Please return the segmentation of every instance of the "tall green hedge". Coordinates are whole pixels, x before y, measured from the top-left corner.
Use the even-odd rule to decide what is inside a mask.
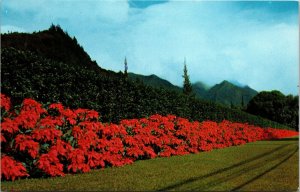
[[[65,105],[72,108],[87,108],[94,109],[100,112],[102,121],[109,122],[116,122],[126,118],[136,118],[145,117],[156,113],[164,115],[167,114],[172,114],[194,120],[206,120],[221,121],[225,119],[236,122],[246,122],[264,127],[272,127],[289,129],[286,126],[255,116],[209,102],[186,96],[181,93],[158,89],[143,85],[141,82],[131,81],[124,77],[122,73],[107,72],[103,74],[96,70],[89,69],[81,66],[67,64],[46,59],[29,52],[22,51],[11,48],[6,48],[1,50],[1,73],[2,79],[1,92],[10,96],[15,104],[20,103],[24,98],[29,97],[44,103],[53,102],[61,102]]]

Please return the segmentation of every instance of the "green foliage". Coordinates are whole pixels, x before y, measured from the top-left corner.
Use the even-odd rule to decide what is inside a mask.
[[[168,81],[157,76],[153,74],[148,76],[137,74],[132,73],[128,73],[130,79],[133,80],[139,79],[139,81],[144,82],[142,83],[146,85],[155,88],[161,88],[166,89],[170,91],[174,91],[182,93],[182,88],[179,87],[172,84]]]
[[[196,96],[203,99],[208,99],[209,101],[208,92],[210,88],[210,87],[205,84],[202,82],[198,81],[198,82],[192,84],[192,88],[194,93],[195,93],[195,97]]]
[[[30,97],[44,103],[53,102],[61,102],[65,105],[72,108],[76,108],[80,107],[94,109],[102,113],[102,121],[116,122],[125,118],[135,118],[148,116],[156,113],[163,114],[172,114],[188,118],[191,120],[221,120],[226,119],[234,121],[247,122],[260,126],[287,127],[236,110],[232,110],[212,103],[185,96],[180,88],[154,75],[148,76],[144,76],[128,73],[128,78],[124,78],[124,73],[117,73],[100,68],[95,61],[91,61],[89,56],[78,43],[75,37],[72,38],[58,26],[53,25],[49,28],[51,29],[31,34],[21,33],[4,34],[1,38],[2,51],[1,60],[2,92],[12,97],[14,103],[21,103],[23,98]],[[158,88],[149,87],[149,85],[158,87]],[[173,88],[166,90],[167,87]]]
[[[299,107],[298,103],[299,97],[297,96],[288,95],[288,96],[283,95],[280,91],[274,91],[266,92],[268,91],[264,91],[262,92],[261,92],[252,99],[249,103],[247,107],[247,112],[256,115],[284,124],[298,130],[299,117],[298,110],[299,112]]]
[[[88,68],[92,68],[95,70],[100,70],[96,62],[91,60],[90,56],[84,51],[83,47],[79,45],[75,37],[71,38],[66,31],[65,33],[62,28],[58,24],[57,26],[52,24],[48,30],[43,31],[32,34],[21,33],[5,34],[1,34],[1,44],[2,48],[9,47],[13,47],[19,50],[30,51],[38,54],[44,57],[60,62],[68,63],[72,65],[83,65]]]
[[[193,91],[191,83],[189,79],[188,73],[187,71],[186,62],[184,62],[184,72],[183,76],[184,80],[183,85],[183,92],[184,94],[189,96],[190,95],[191,95]]]
[[[227,81],[223,81],[222,83],[214,85],[213,87],[209,87],[201,82],[197,82],[192,84],[192,90],[196,97],[210,101],[216,102],[223,105],[230,107],[234,106],[235,109],[244,109],[249,101],[258,93],[249,87],[248,86],[242,87],[237,86]],[[145,84],[155,88],[163,88],[169,90],[180,92],[183,92],[183,89],[170,83],[170,82],[155,75],[145,76],[132,73],[129,73],[129,78],[134,79],[138,78]]]
[[[1,50],[2,70],[1,69],[2,82],[2,93],[6,94],[11,97],[14,104],[20,104],[23,99],[29,97],[43,103],[52,102],[61,102],[66,106],[73,108],[85,108],[94,109],[100,112],[102,121],[107,122],[118,122],[122,119],[146,117],[157,113],[163,115],[172,114],[192,120],[206,120],[221,121],[225,119],[236,122],[246,122],[264,127],[268,126],[273,127],[287,128],[286,126],[251,115],[237,110],[233,110],[213,103],[186,96],[184,94],[163,89],[156,89],[145,85],[141,82],[131,80],[123,78],[121,73],[108,72],[103,73],[77,65],[72,65],[43,58],[31,52],[26,52],[10,48],[5,48]]]
[[[239,107],[243,108],[257,93],[256,91],[247,86],[243,87],[239,87],[227,81],[223,81],[223,82],[214,86],[207,91],[206,98],[212,101],[218,102],[228,106],[234,105],[235,107]]]

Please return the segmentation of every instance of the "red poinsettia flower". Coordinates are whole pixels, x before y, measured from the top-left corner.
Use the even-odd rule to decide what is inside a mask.
[[[15,140],[16,144],[16,148],[23,152],[23,151],[27,151],[29,155],[33,158],[36,158],[38,154],[39,150],[39,143],[34,141],[31,136],[26,135],[22,134],[20,134],[16,136]]]
[[[2,156],[1,159],[1,175],[2,179],[3,177],[7,180],[11,180],[13,181],[17,178],[28,176],[30,176],[29,175],[26,170],[26,168],[21,164],[23,163],[18,162],[11,157],[7,156]]]
[[[63,164],[61,164],[57,156],[58,154],[56,150],[55,149],[51,149],[48,154],[42,154],[37,163],[37,167],[45,173],[51,176],[64,176],[63,169]]]
[[[0,92],[1,96],[1,99],[0,104],[1,108],[3,108],[7,111],[9,111],[11,108],[11,103],[10,98],[5,95],[1,93]]]

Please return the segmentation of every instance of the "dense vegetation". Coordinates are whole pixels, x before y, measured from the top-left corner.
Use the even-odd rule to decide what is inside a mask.
[[[183,93],[188,96],[193,96],[193,92],[192,85],[190,81],[189,76],[187,70],[186,62],[184,62],[184,73],[182,77],[184,78],[183,87]]]
[[[209,87],[201,82],[197,82],[192,84],[192,92],[196,97],[204,100],[211,101],[233,108],[238,109],[245,109],[248,103],[258,92],[248,86],[241,87],[234,84],[226,80],[211,87]],[[148,76],[135,74],[133,73],[129,73],[129,78],[134,79],[132,80],[138,79],[147,85],[157,88],[164,88],[170,90],[179,92],[183,92],[183,88],[174,85],[170,83],[170,82],[155,75]]]
[[[243,144],[260,140],[270,140],[298,135],[297,131],[263,128],[251,125],[226,121],[219,123],[211,121],[205,121],[201,123],[197,121],[191,122],[186,119],[172,115],[163,116],[159,115],[153,115],[148,118],[123,120],[118,124],[104,124],[99,121],[99,112],[80,108],[72,110],[59,103],[50,104],[44,108],[41,104],[29,98],[24,99],[21,106],[11,106],[10,98],[1,94],[1,165],[1,180],[14,180],[21,177],[63,176],[67,173],[84,173],[94,169],[112,166],[121,166],[132,163],[137,160],[150,159],[157,157],[167,157],[217,149]]]
[[[168,81],[157,76],[153,74],[148,76],[144,75],[136,74],[132,73],[128,73],[129,79],[133,80],[134,81],[139,81],[143,82],[144,85],[150,86],[156,88],[161,88],[166,89],[171,91],[175,91],[179,93],[183,92],[182,91],[182,88],[174,85]]]
[[[44,57],[60,62],[68,63],[72,65],[77,65],[84,66],[82,65],[84,62],[85,67],[96,69],[100,69],[95,61],[91,61],[90,57],[78,43],[75,37],[71,38],[68,33],[63,31],[60,26],[51,25],[51,27],[47,30],[31,34],[23,33],[19,33],[1,34],[1,47],[13,47],[19,50],[30,51],[38,54]]]
[[[245,108],[248,103],[257,93],[258,92],[252,89],[248,86],[240,87],[233,84],[227,81],[224,81],[219,84],[217,84],[209,89],[206,94],[205,98],[209,99],[209,100],[217,102],[233,107],[240,107],[241,109]]]
[[[285,96],[281,92],[277,91],[273,91],[269,92],[264,91],[258,94],[256,91],[247,86],[241,87],[237,86],[232,83],[227,81],[224,81],[212,87],[208,87],[201,82],[194,83],[192,86],[192,89],[195,96],[199,98],[213,101],[217,103],[229,106],[234,109],[242,110],[251,114],[259,116],[275,121],[293,128],[298,130],[298,106],[298,96],[289,95]],[[154,87],[164,88],[164,89],[176,91],[179,93],[183,91],[183,89],[179,87],[174,85],[169,82],[154,75],[147,76],[130,73],[129,77],[132,79],[138,79],[147,85]]]
[[[250,115],[237,110],[231,110],[226,107],[194,98],[185,97],[182,93],[182,89],[154,75],[147,77],[130,73],[127,75],[121,73],[116,73],[99,67],[95,61],[91,61],[89,56],[78,43],[75,37],[72,38],[58,26],[52,25],[48,30],[32,33],[34,34],[18,33],[3,34],[1,40],[2,50],[2,68],[1,72],[2,80],[2,92],[11,96],[14,103],[19,103],[26,97],[30,97],[44,103],[51,102],[61,102],[66,105],[73,108],[81,107],[94,109],[101,112],[103,121],[117,122],[124,118],[130,118],[143,117],[158,113],[163,115],[168,114],[173,114],[195,120],[203,121],[208,119],[218,121],[225,119],[242,122],[248,122],[252,124],[263,126],[286,127],[279,124]],[[197,97],[198,92],[210,90],[204,85],[198,83],[193,85],[193,90]],[[233,92],[237,92],[235,86],[220,86],[221,92],[226,92],[227,87],[231,87]],[[242,96],[238,93],[240,96],[233,94],[239,102],[242,102]],[[126,74],[127,72],[127,60],[124,63]],[[143,79],[136,81],[136,77],[145,77]],[[228,85],[229,82],[219,84],[222,85]]]
[[[266,92],[268,91],[265,91],[261,92],[252,99],[249,103],[247,107],[247,112],[256,115],[284,124],[298,130],[299,118],[299,97],[290,95],[285,96],[285,95],[278,91],[274,91]]]
[[[75,108],[79,107],[93,109],[101,112],[102,121],[118,122],[123,119],[144,117],[157,113],[163,115],[172,114],[192,120],[196,120],[200,121],[207,120],[211,120],[219,122],[225,119],[236,122],[247,122],[255,125],[286,128],[287,127],[277,123],[236,110],[234,110],[208,102],[185,96],[176,92],[169,91],[162,89],[156,89],[126,79],[123,74],[103,75],[97,71],[80,66],[67,64],[46,59],[30,52],[21,51],[13,48],[4,48],[1,55],[2,65],[1,76],[2,74],[2,92],[10,96],[14,103],[20,103],[24,98],[29,97],[44,103],[53,102],[61,102],[68,107]]]
[[[73,65],[77,65],[96,70],[103,75],[112,75],[114,74],[99,67],[95,61],[91,61],[90,57],[78,43],[75,37],[72,38],[58,26],[53,25],[47,30],[32,34],[20,33],[3,34],[1,37],[2,39],[1,46],[5,48],[13,47],[19,50],[30,51],[37,54],[55,61],[67,63]],[[202,89],[202,86],[198,83],[192,84],[194,93],[197,97],[229,106],[232,104],[235,106],[242,106],[242,97],[244,97],[244,104],[247,105],[251,98],[257,94],[256,91],[248,87],[239,87],[226,81],[226,83],[223,82],[214,86],[209,89]],[[182,88],[176,86],[165,80],[154,75],[146,76],[130,73],[129,74],[129,78],[134,80],[137,78],[141,80],[145,84],[154,87],[165,88],[174,91],[182,92]]]

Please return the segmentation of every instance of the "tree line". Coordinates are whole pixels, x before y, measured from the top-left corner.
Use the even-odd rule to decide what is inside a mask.
[[[244,98],[242,95],[241,102],[241,107],[236,107],[231,102],[231,108],[247,112],[248,113],[268,119],[288,126],[298,131],[299,119],[299,96],[288,95],[286,96],[279,91],[274,90],[272,91],[263,91],[253,97],[247,105],[245,105]],[[193,89],[189,77],[186,63],[186,59],[184,57],[183,78],[183,88],[182,90],[183,94],[189,97],[194,97]],[[125,68],[124,73],[127,78],[128,71],[128,65],[126,57],[124,63]]]

